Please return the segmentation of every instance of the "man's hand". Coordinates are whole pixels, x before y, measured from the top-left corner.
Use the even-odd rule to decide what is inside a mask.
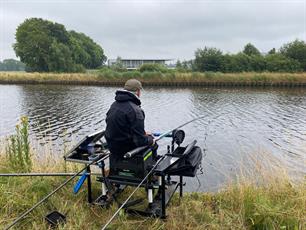
[[[153,147],[156,143],[156,141],[154,137],[153,136],[153,141],[152,145]]]
[[[156,142],[155,138],[154,137],[151,132],[146,131],[145,134],[147,136],[151,136],[153,140],[152,146],[154,146]]]

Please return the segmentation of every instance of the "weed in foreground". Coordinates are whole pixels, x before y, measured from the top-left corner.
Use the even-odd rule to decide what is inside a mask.
[[[8,158],[10,167],[15,171],[19,171],[30,172],[32,167],[32,163],[30,150],[29,131],[28,118],[26,117],[22,117],[20,123],[16,125],[16,134],[11,135],[8,139],[8,142],[6,151]]]

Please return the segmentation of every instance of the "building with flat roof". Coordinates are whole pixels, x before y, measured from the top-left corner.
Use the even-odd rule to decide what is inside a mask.
[[[129,59],[121,58],[123,59],[119,59],[124,68],[125,68],[129,70],[133,70],[139,68],[141,65],[146,64],[148,63],[166,65],[164,66],[168,67],[172,66],[170,62],[174,60],[172,59]],[[119,60],[117,59],[109,59],[108,62],[108,66],[111,66],[115,64]]]

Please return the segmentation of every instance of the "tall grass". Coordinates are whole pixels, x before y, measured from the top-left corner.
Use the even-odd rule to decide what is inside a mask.
[[[248,72],[244,73],[223,73],[207,72],[203,73],[199,72],[183,73],[176,71],[160,72],[156,71],[148,72],[149,71],[141,72],[137,71],[123,72],[119,72],[109,69],[102,69],[104,70],[82,74],[73,73],[75,74],[35,73],[0,72],[0,83],[10,83],[14,84],[18,83],[41,84],[86,84],[99,85],[120,84],[131,78],[136,78],[142,81],[146,85],[187,85],[230,85],[237,84],[249,86],[258,86],[262,85],[269,86],[284,86],[301,85],[305,86],[306,82],[306,73],[271,73],[267,72],[261,73]]]

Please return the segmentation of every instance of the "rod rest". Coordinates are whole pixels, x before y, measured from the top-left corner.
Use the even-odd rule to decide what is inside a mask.
[[[166,154],[167,156],[178,157],[180,158],[185,156],[189,154],[192,150],[196,144],[197,142],[197,140],[195,140],[193,141],[185,147],[177,147],[173,153],[170,153]]]
[[[164,158],[154,171],[155,175],[164,175],[169,174],[167,175],[181,176],[194,177],[198,168],[201,163],[202,157],[201,149],[200,148],[196,146],[197,141],[195,140],[189,144],[185,147],[177,147],[174,151],[173,153],[166,154],[165,158]]]

